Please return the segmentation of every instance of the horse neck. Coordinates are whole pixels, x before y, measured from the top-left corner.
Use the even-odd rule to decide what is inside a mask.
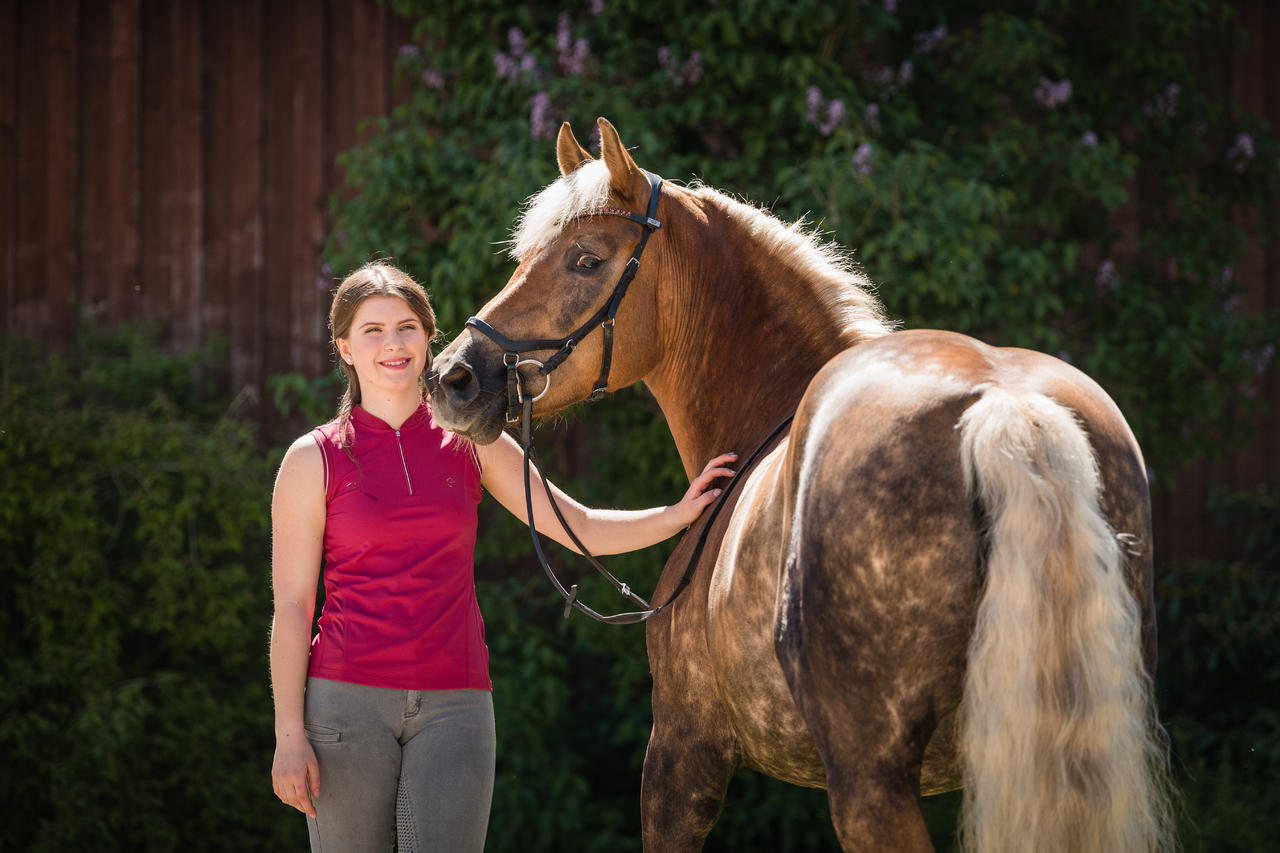
[[[858,341],[814,294],[812,283],[800,280],[798,273],[752,246],[743,227],[726,219],[715,224],[673,228],[661,270],[658,303],[661,357],[646,381],[664,413],[687,473],[692,478],[714,454],[733,451],[744,460],[782,420],[794,413],[811,379],[828,360]]]

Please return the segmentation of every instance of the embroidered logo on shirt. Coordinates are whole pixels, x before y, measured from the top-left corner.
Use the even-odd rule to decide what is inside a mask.
[[[452,476],[446,478],[445,482],[448,487],[452,488],[456,486],[456,478]]]

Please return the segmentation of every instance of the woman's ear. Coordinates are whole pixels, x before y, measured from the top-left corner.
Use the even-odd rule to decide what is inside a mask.
[[[349,365],[353,363],[349,345],[346,339],[337,338],[334,342],[339,356],[345,363]]]

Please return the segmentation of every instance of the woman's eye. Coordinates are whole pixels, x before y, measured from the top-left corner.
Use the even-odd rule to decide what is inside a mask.
[[[598,257],[589,253],[582,253],[579,257],[575,265],[578,270],[588,270],[593,269],[600,264],[601,259]]]

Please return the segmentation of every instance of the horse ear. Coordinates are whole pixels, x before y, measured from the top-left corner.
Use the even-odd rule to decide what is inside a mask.
[[[602,157],[606,164],[610,175],[610,186],[619,195],[632,196],[642,183],[647,185],[642,172],[623,145],[615,128],[607,119],[599,117],[597,123],[600,133]]]
[[[567,175],[585,162],[590,161],[594,159],[589,152],[582,148],[573,133],[568,121],[563,122],[558,135],[556,148],[559,167],[562,175]]]

